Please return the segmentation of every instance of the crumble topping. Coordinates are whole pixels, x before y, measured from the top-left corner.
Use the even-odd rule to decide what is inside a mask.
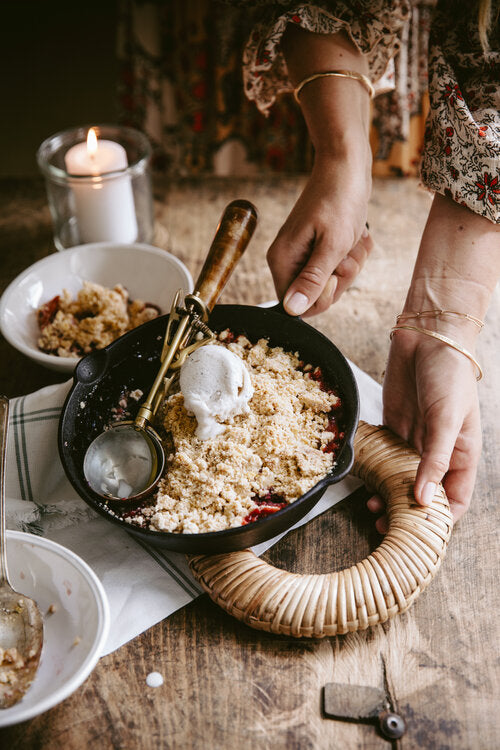
[[[21,653],[16,646],[4,648],[0,647],[0,701],[2,708],[9,708],[20,700],[31,683],[34,675],[34,667],[38,662],[38,653],[34,648],[30,648],[26,654]]]
[[[22,670],[25,666],[25,659],[16,647],[12,647],[4,649],[0,647],[0,684],[16,684],[18,671]]]
[[[166,442],[167,469],[152,503],[121,514],[127,522],[161,532],[198,533],[221,530],[246,524],[278,510],[295,500],[314,486],[334,464],[339,435],[334,413],[340,406],[340,400],[334,392],[323,385],[320,370],[303,364],[298,355],[286,352],[280,347],[271,347],[265,338],[253,344],[244,336],[233,337],[230,331],[219,335],[218,346],[225,346],[244,361],[250,374],[253,390],[248,413],[235,416],[225,422],[225,430],[214,437],[202,440],[196,436],[197,418],[186,410],[182,393],[174,393],[167,398],[164,405],[164,426],[169,435]]]
[[[140,300],[130,300],[128,291],[119,283],[111,289],[86,280],[74,300],[65,288],[62,293],[41,306],[36,312],[40,333],[37,346],[44,352],[67,358],[76,358],[97,349],[102,349],[124,333],[158,316],[161,312],[158,307]]]

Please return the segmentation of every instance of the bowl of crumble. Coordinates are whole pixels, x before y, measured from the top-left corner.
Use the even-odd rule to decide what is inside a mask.
[[[84,455],[95,436],[119,420],[133,420],[157,374],[168,315],[143,325],[140,338],[133,330],[104,349],[82,359],[75,371],[74,382],[62,410],[58,435],[59,455],[68,478],[80,497],[102,516],[147,543],[181,552],[211,554],[247,548],[271,538],[294,525],[319,501],[328,486],[344,478],[353,464],[353,441],[359,414],[359,398],[355,379],[347,360],[332,342],[303,320],[286,315],[281,305],[265,308],[237,305],[216,305],[207,322],[217,338],[212,345],[225,347],[244,362],[253,388],[247,411],[225,421],[215,436],[202,440],[197,432],[197,417],[187,409],[180,389],[170,391],[158,412],[155,427],[162,438],[167,459],[165,473],[152,494],[139,502],[107,499],[93,492],[83,472]]]
[[[7,341],[16,349],[39,364],[60,372],[71,374],[79,360],[90,352],[101,349],[125,333],[162,314],[168,313],[176,290],[181,289],[186,293],[192,290],[193,282],[189,271],[181,261],[165,250],[145,244],[122,244],[103,242],[83,245],[49,255],[23,271],[5,290],[0,300],[0,330]]]
[[[18,703],[0,712],[0,727],[5,727],[29,720],[52,708],[72,694],[87,678],[98,662],[107,639],[110,621],[108,601],[101,582],[91,568],[72,551],[49,539],[20,531],[6,530],[6,555],[13,586],[35,599],[42,612],[44,637],[39,669],[30,688]]]

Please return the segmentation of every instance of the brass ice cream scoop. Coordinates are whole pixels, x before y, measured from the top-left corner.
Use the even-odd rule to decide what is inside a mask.
[[[197,348],[213,340],[214,336],[206,324],[208,316],[250,240],[256,225],[257,214],[253,205],[245,200],[235,200],[226,207],[192,294],[186,295],[182,304],[180,291],[176,295],[169,318],[161,359],[161,366],[145,402],[141,406],[134,421],[115,423],[95,438],[86,451],[83,470],[86,480],[95,493],[107,499],[137,501],[148,495],[158,482],[164,470],[165,456],[161,439],[150,423],[186,357]]]

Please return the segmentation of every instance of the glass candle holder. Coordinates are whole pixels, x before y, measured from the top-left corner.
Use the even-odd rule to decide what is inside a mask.
[[[151,243],[154,229],[153,205],[150,166],[151,148],[146,136],[135,129],[114,125],[96,125],[65,130],[46,139],[37,150],[37,162],[45,178],[48,201],[53,221],[55,246],[60,250],[91,242],[107,241],[123,243],[143,242]]]

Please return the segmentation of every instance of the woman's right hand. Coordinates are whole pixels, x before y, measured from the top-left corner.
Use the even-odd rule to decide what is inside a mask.
[[[370,159],[362,156],[362,148],[355,152],[337,159],[317,157],[310,177],[302,193],[269,249],[267,258],[278,296],[284,303],[285,308],[291,315],[312,315],[326,310],[350,286],[361,269],[373,247],[373,243],[366,226],[366,214],[371,185],[370,170]]]
[[[300,92],[300,103],[314,150],[315,158],[311,175],[303,191],[268,251],[268,261],[279,299],[283,300],[285,308],[291,315],[312,315],[323,311],[338,298],[357,276],[374,244],[366,231],[367,206],[371,190],[371,170],[372,158],[369,140],[370,100],[367,90],[358,80],[330,76],[315,78],[307,83]],[[281,48],[286,60],[290,79],[295,85],[320,71],[347,69],[368,75],[368,61],[344,32],[332,35],[306,31],[289,23],[281,41]]]

